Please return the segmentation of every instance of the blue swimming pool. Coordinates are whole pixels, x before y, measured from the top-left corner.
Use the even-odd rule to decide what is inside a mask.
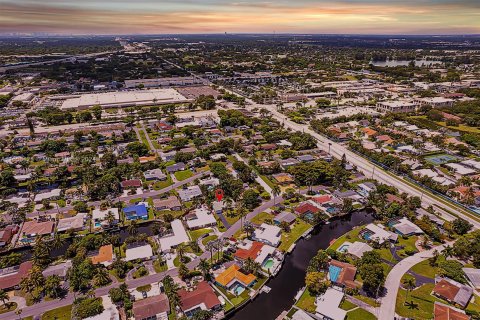
[[[238,296],[245,291],[245,289],[241,284],[237,283],[236,283],[232,289],[231,287],[231,290],[234,294]]]
[[[347,252],[350,245],[348,244],[342,244],[338,249],[337,251],[340,252],[344,253]]]
[[[340,274],[342,269],[336,266],[329,265],[329,272],[330,280],[334,282],[336,282]]]

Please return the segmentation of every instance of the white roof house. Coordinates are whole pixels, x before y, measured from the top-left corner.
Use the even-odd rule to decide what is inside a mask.
[[[369,240],[377,241],[380,245],[386,241],[395,241],[398,239],[398,235],[394,233],[384,229],[375,224],[371,223],[366,226],[365,225],[364,231],[361,232],[364,239]]]
[[[257,228],[256,228],[253,234],[252,239],[258,241],[268,244],[272,246],[276,247],[279,245],[281,238],[281,228],[277,226],[271,225],[264,223],[263,223]]]
[[[198,185],[194,185],[187,188],[178,190],[179,198],[180,196],[181,200],[185,202],[190,201],[197,197],[202,195],[202,192],[199,186]]]
[[[85,217],[85,213],[78,213],[76,216],[67,218],[59,219],[57,226],[57,232],[61,232],[71,230],[78,230],[83,228],[84,227]]]
[[[153,256],[153,252],[152,247],[148,244],[144,244],[144,245],[132,247],[133,248],[127,248],[125,253],[126,257],[125,259],[126,261],[130,261],[138,259],[145,259],[149,258]]]
[[[448,163],[444,165],[451,169],[457,174],[461,176],[465,176],[472,175],[476,173],[476,170],[471,169],[461,164],[457,163]]]
[[[34,201],[38,203],[41,202],[46,199],[46,200],[57,197],[60,197],[61,193],[61,189],[52,189],[52,190],[35,195]]]
[[[112,212],[116,220],[119,220],[119,209],[117,208],[111,208],[104,210],[99,209],[101,208],[95,208],[92,212],[92,220],[102,221],[105,220],[105,219],[108,214],[108,212]]]
[[[361,258],[365,252],[368,252],[373,250],[373,248],[364,242],[357,241],[353,243],[347,242],[343,242],[345,243],[341,246],[345,246],[347,247],[345,252],[358,258]]]
[[[186,223],[189,229],[198,229],[216,225],[216,220],[213,214],[204,206],[201,207],[196,209],[190,214],[191,218],[187,218]]]
[[[190,240],[184,227],[182,221],[181,221],[177,219],[171,222],[172,232],[173,230],[172,235],[166,236],[159,239],[161,249],[163,252],[168,251],[172,248],[182,243],[190,241]]]
[[[412,222],[406,218],[404,217],[397,221],[399,222],[392,225],[392,226],[396,231],[402,235],[407,235],[419,234],[423,234],[423,231],[416,225]]]
[[[343,292],[340,291],[333,288],[329,288],[324,294],[316,298],[316,303],[315,301],[316,309],[316,314],[321,318],[325,319],[325,318],[333,320],[344,320],[346,316],[347,311],[340,308],[339,306],[342,301],[344,296]]]
[[[469,167],[473,168],[480,171],[480,161],[472,160],[474,159],[471,159],[463,161],[461,163],[466,166]]]

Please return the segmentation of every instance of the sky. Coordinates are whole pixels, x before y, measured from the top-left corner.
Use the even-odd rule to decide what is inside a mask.
[[[480,34],[480,0],[289,0],[262,1],[244,0],[233,1],[221,0],[105,0],[101,1],[85,0],[0,0],[0,33],[25,33],[42,32],[64,34],[174,34],[197,33],[274,33],[359,34]]]

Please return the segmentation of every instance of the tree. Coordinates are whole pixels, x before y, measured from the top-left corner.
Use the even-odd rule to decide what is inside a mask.
[[[260,264],[252,259],[253,258],[249,257],[244,261],[243,265],[243,269],[248,273],[256,274],[260,268]]]
[[[138,232],[138,226],[136,220],[132,220],[130,224],[127,228],[127,230],[130,235],[136,235]]]
[[[186,246],[182,243],[177,246],[176,251],[180,261],[182,261],[184,260],[184,256],[186,252]]]
[[[281,188],[277,185],[275,185],[272,189],[272,193],[274,197],[274,204],[275,206],[276,197],[278,197],[279,196],[281,192]]]
[[[353,204],[353,200],[349,198],[345,198],[343,199],[342,212],[346,214],[347,214],[351,213],[354,209]]]
[[[202,272],[203,276],[205,279],[209,278],[210,267],[211,267],[209,262],[205,259],[201,259],[198,267],[201,272]]]
[[[98,268],[93,278],[93,283],[94,281],[95,286],[99,287],[104,286],[110,283],[111,281],[109,274],[107,270],[101,267],[99,268]]]
[[[260,201],[258,193],[255,190],[251,189],[247,189],[243,194],[243,202],[246,208],[251,210],[255,208],[259,205],[261,201]]]
[[[411,290],[413,290],[416,286],[415,278],[410,277],[406,277],[403,281],[403,284],[404,286],[407,290],[407,294],[405,300],[405,304],[408,297],[408,296]]]
[[[180,263],[179,267],[178,268],[178,273],[181,279],[183,280],[189,275],[190,271],[187,266],[183,263]]]
[[[327,268],[329,260],[329,256],[325,250],[319,250],[315,256],[311,259],[307,269],[307,272],[319,272],[324,270]]]
[[[282,221],[279,226],[280,226],[280,227],[283,231],[287,233],[290,232],[290,224],[286,221]]]
[[[2,289],[0,289],[0,301],[2,301],[2,304],[5,305],[6,305],[6,301],[9,301],[9,296],[6,291],[5,291]]]
[[[317,295],[321,294],[325,292],[329,285],[327,281],[325,279],[325,274],[322,272],[307,272],[305,279],[305,281],[307,288],[312,295]]]
[[[212,311],[208,310],[197,310],[193,315],[191,319],[194,320],[207,320],[212,318],[214,314],[213,313]]]
[[[57,275],[50,275],[45,279],[45,283],[44,290],[47,295],[52,298],[56,298],[59,297],[62,291],[61,284],[61,280],[59,276]]]
[[[97,120],[100,120],[102,116],[102,107],[99,105],[94,105],[91,109],[92,112],[94,116]]]
[[[133,156],[139,156],[139,157],[148,155],[149,154],[149,150],[147,146],[143,143],[136,141],[137,142],[132,142],[127,145],[126,147],[126,151]]]
[[[365,290],[378,295],[378,291],[383,285],[385,281],[385,275],[384,270],[381,264],[377,263],[378,264],[366,264],[362,265],[359,271],[363,281],[363,286]]]
[[[453,222],[453,228],[454,232],[460,235],[463,235],[469,232],[473,227],[474,226],[467,221],[461,218],[456,218]]]

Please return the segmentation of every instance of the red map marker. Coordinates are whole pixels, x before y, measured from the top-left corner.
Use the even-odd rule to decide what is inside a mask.
[[[222,189],[217,189],[215,193],[218,203],[219,202],[223,199],[224,193]]]

